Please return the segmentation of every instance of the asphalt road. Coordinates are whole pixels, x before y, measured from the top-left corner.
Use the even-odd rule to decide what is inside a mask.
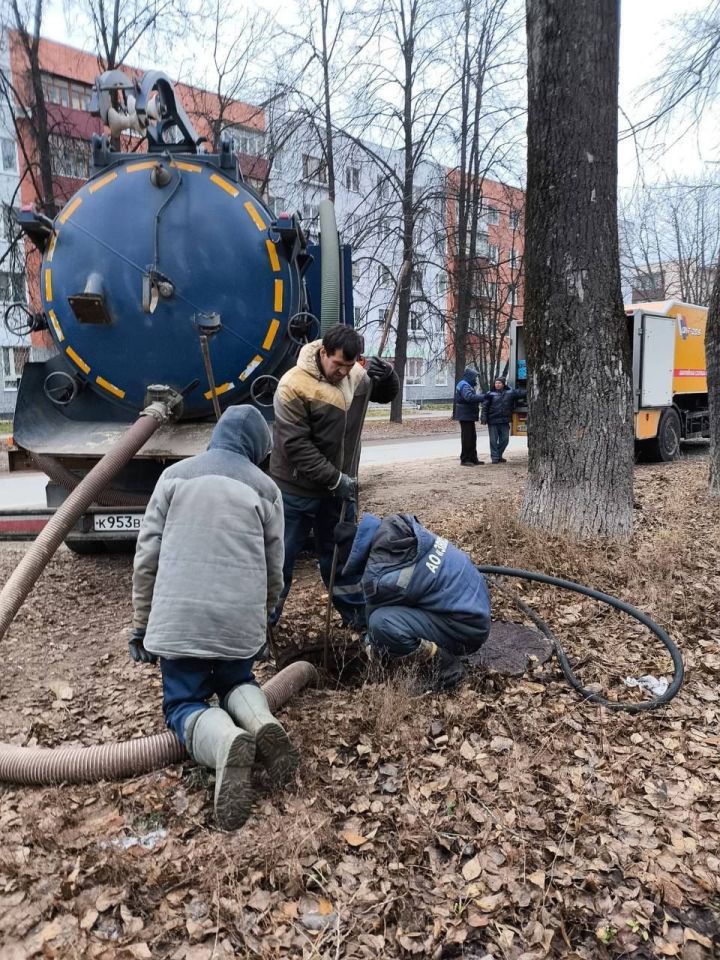
[[[433,435],[423,438],[372,440],[363,443],[361,465],[385,464],[418,460],[454,457],[459,457],[460,438],[456,433],[445,435]],[[47,479],[43,473],[30,471],[0,475],[0,509],[27,509],[45,507],[45,487]],[[510,437],[509,455],[513,457],[525,453],[527,447],[526,438]],[[490,461],[488,435],[481,433],[478,437],[478,453],[481,460]]]

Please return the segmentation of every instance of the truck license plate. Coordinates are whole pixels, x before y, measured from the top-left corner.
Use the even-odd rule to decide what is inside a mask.
[[[113,513],[111,514],[94,514],[93,519],[93,528],[95,532],[138,531],[142,520],[142,514],[133,514]]]

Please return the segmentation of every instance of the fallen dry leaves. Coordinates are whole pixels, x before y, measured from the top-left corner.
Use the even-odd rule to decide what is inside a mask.
[[[720,510],[705,498],[705,463],[696,461],[638,471],[636,533],[629,545],[575,546],[525,532],[514,521],[515,490],[454,508],[448,488],[465,476],[455,465],[432,465],[432,484],[445,483],[446,497],[424,496],[421,474],[412,508],[436,530],[458,541],[480,561],[536,568],[594,585],[634,603],[656,617],[683,646],[687,684],[672,705],[655,714],[633,717],[584,705],[572,694],[553,660],[518,678],[475,672],[454,696],[416,696],[402,678],[305,692],[282,715],[304,758],[293,789],[263,798],[245,829],[232,835],[215,832],[210,815],[211,778],[190,763],[121,783],[46,789],[0,787],[0,957],[115,958],[343,958],[412,957],[535,960],[545,957],[701,960],[716,955],[720,938],[719,713],[720,643]],[[0,730],[16,743],[97,742],[161,730],[160,685],[156,670],[130,664],[121,632],[129,620],[130,560],[122,557],[80,558],[62,552],[53,562],[4,642],[6,674],[0,696]],[[621,683],[625,675],[668,674],[669,661],[640,628],[587,600],[536,587],[519,589],[557,631],[584,681],[625,699],[643,696]],[[323,592],[311,563],[304,565],[278,636],[282,645],[316,643],[322,632]],[[5,575],[23,551],[10,545],[0,555]],[[506,598],[497,598],[496,614],[516,617]]]

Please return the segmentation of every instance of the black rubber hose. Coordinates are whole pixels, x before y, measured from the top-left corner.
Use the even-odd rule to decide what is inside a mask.
[[[684,666],[679,649],[667,633],[647,615],[633,606],[602,592],[575,582],[532,571],[488,565],[477,565],[478,571],[484,575],[505,576],[545,584],[577,593],[589,597],[623,612],[644,625],[657,637],[667,650],[672,660],[674,671],[673,678],[666,692],[650,700],[639,703],[624,703],[611,701],[583,687],[573,672],[567,657],[560,643],[539,616],[517,596],[512,598],[536,624],[551,642],[563,673],[573,689],[585,699],[614,711],[638,713],[656,709],[670,702],[681,688],[684,677]]]

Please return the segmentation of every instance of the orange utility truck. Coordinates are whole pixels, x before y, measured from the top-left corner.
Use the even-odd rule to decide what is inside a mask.
[[[625,306],[631,340],[635,438],[637,451],[644,459],[669,461],[678,457],[681,441],[709,438],[709,417],[705,352],[705,337],[707,308],[672,300],[660,302],[635,303]],[[522,324],[516,322],[511,330],[510,373],[517,387],[527,387],[527,366]],[[527,407],[523,403],[513,414],[512,432],[515,436],[527,434]]]

